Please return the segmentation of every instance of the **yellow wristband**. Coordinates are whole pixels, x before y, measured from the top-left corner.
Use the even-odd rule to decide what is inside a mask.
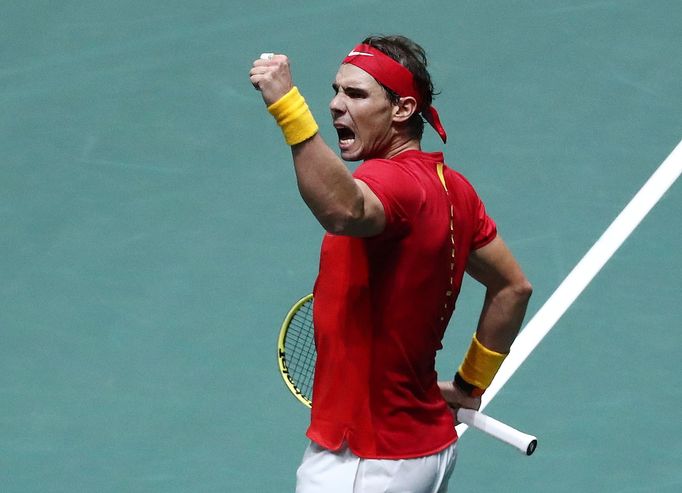
[[[489,386],[507,355],[507,354],[495,352],[487,348],[480,343],[474,334],[470,347],[458,371],[461,377],[467,382],[474,386],[484,390]]]
[[[289,92],[267,108],[270,113],[274,116],[284,135],[286,141],[288,145],[295,145],[304,141],[312,137],[318,132],[319,128],[313,117],[305,100],[299,92],[297,87],[293,87]]]

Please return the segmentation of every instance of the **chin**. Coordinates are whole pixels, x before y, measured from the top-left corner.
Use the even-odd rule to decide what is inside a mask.
[[[340,150],[340,155],[343,160],[352,162],[355,161],[359,161],[363,159],[364,159],[364,157],[361,152],[362,151],[356,150],[355,151],[349,150]]]
[[[341,158],[345,161],[349,162],[353,162],[360,161],[364,159],[364,157],[353,154],[345,153],[341,153]]]

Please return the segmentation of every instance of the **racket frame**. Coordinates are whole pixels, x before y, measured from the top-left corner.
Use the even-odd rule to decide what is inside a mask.
[[[292,394],[303,404],[309,408],[313,407],[310,396],[305,396],[289,373],[286,355],[286,347],[285,343],[287,334],[291,321],[299,310],[306,304],[312,300],[313,294],[308,294],[296,302],[291,308],[287,314],[281,326],[278,339],[278,346],[277,350],[279,370],[285,384]]]

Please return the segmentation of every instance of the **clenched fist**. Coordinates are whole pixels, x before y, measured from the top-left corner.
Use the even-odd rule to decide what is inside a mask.
[[[268,107],[278,100],[292,89],[293,86],[288,56],[280,54],[269,54],[254,61],[251,69],[249,73],[251,82],[255,88],[261,92],[264,101]]]

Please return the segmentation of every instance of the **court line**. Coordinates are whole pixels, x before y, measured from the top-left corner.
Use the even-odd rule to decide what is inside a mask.
[[[511,377],[608,261],[678,178],[682,173],[682,140],[674,149],[611,224],[522,330],[511,347],[510,354],[505,360],[494,380],[482,398],[481,411],[487,406]],[[456,427],[460,436],[466,431],[467,425],[461,424]]]

